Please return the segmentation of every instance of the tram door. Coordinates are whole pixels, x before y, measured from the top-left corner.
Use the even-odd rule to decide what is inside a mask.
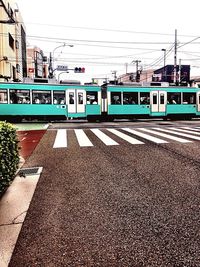
[[[150,102],[151,110],[152,114],[154,112],[162,112],[162,113],[166,112],[167,96],[167,92],[163,91],[151,91],[150,94]]]
[[[197,111],[200,112],[200,92],[197,92]]]
[[[78,90],[72,89],[67,91],[67,99],[68,113],[85,113],[86,99],[86,91],[84,90]]]

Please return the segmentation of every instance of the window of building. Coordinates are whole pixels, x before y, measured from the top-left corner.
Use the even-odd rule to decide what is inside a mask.
[[[20,73],[20,64],[16,64],[16,72],[19,73]]]
[[[183,93],[183,104],[196,104],[196,93]]]
[[[32,93],[33,104],[50,104],[52,103],[51,98],[51,93],[50,91],[42,90],[41,91],[33,90]]]
[[[54,91],[53,94],[53,104],[61,104],[61,105],[66,103],[65,96],[65,91]]]
[[[15,48],[18,49],[19,49],[19,41],[17,39],[15,42]]]
[[[30,91],[26,90],[10,90],[10,103],[13,104],[30,104]]]
[[[111,92],[111,103],[112,105],[119,104],[120,106],[121,102],[121,92]]]
[[[11,34],[9,32],[9,45],[14,51],[14,40]]]
[[[171,93],[167,93],[167,103],[170,104],[181,104],[181,93],[177,92],[169,92]]]
[[[150,103],[150,93],[148,92],[141,92],[140,95],[140,104],[147,105],[151,104]]]
[[[98,102],[98,95],[96,91],[91,91],[90,93],[90,91],[86,93],[87,104],[97,104]]]
[[[6,90],[0,90],[0,102],[1,104],[5,104],[8,103],[8,95]]]
[[[123,104],[125,105],[134,104],[138,104],[138,93],[136,92],[124,92],[123,95]]]

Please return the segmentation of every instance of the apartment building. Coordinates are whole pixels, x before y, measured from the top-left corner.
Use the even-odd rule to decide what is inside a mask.
[[[23,20],[18,7],[14,0],[0,0],[0,60],[0,81],[7,81],[11,82],[16,81],[22,81],[23,77],[27,77],[27,68],[26,45],[26,30],[24,25]]]
[[[40,48],[36,46],[32,47],[31,46],[27,46],[27,68],[28,70],[27,77],[32,79],[37,78],[47,78],[48,74],[47,58],[48,57],[44,56],[43,52]]]

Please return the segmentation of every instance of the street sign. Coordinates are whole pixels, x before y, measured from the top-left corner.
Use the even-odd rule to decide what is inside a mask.
[[[57,65],[57,66],[56,70],[61,71],[68,71],[68,66],[66,65]]]

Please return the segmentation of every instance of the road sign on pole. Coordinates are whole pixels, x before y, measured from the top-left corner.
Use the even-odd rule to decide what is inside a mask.
[[[59,71],[68,71],[68,66],[66,65],[57,65],[57,66],[56,70]]]

